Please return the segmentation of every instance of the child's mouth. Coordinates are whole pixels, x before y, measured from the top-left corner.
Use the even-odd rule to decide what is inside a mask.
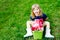
[[[39,12],[34,12],[37,13]]]

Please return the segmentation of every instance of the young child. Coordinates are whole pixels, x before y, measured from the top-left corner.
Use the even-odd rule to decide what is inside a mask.
[[[32,8],[31,12],[32,10],[30,18],[32,20],[28,21],[27,22],[27,29],[26,27],[27,32],[25,36],[24,34],[24,37],[32,36],[32,32],[31,27],[34,23],[34,20],[39,19],[41,19],[42,17],[43,21],[43,26],[46,26],[46,30],[45,37],[49,38],[51,38],[49,37],[54,38],[54,36],[50,34],[50,23],[47,21],[45,20],[49,19],[47,17],[42,11],[38,4],[34,4],[33,6],[32,4]]]

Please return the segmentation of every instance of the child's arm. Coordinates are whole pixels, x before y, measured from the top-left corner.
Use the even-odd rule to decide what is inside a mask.
[[[33,22],[35,18],[32,18],[30,15],[30,18]]]
[[[44,21],[48,20],[48,18],[46,14],[43,14],[43,17]]]
[[[48,16],[47,18],[44,20],[48,20]]]

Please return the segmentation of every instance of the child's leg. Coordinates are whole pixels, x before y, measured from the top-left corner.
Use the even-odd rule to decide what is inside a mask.
[[[50,22],[46,21],[45,20],[44,24],[46,27],[46,32],[45,37],[50,38],[50,37],[53,38],[55,37],[52,35],[51,36],[50,29]]]
[[[27,25],[26,31],[28,32],[23,36],[25,37],[32,36],[32,33],[31,26],[33,23],[33,21],[27,21],[26,25]]]

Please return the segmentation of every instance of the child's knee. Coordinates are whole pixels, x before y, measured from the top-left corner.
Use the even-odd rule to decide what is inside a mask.
[[[31,22],[29,21],[26,22],[27,24]]]
[[[51,23],[47,21],[44,23],[49,24]]]
[[[33,21],[27,21],[27,24],[33,24]]]

